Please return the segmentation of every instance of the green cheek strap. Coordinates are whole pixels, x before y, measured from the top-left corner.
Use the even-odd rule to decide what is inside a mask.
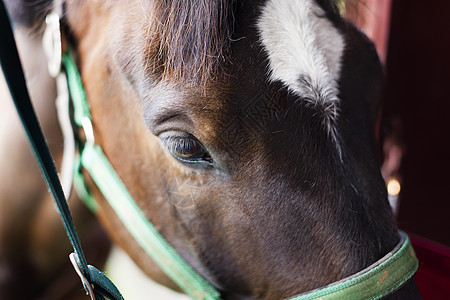
[[[73,102],[74,112],[74,122],[83,129],[87,140],[85,144],[81,146],[81,156],[79,163],[89,174],[125,227],[142,248],[175,283],[188,295],[195,299],[220,299],[220,293],[188,264],[163,237],[146,217],[129,192],[125,185],[119,177],[100,147],[94,141],[89,104],[82,84],[80,76],[69,49],[63,56],[62,60],[67,75],[69,90]],[[75,187],[91,208],[95,209],[97,205],[85,186],[81,168],[76,166]]]

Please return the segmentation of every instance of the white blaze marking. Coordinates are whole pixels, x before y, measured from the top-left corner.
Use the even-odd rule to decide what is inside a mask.
[[[263,9],[257,24],[262,44],[266,51],[269,59],[270,77],[272,81],[281,81],[293,92],[315,107],[320,109],[324,116],[324,122],[330,135],[336,140],[336,129],[333,125],[338,113],[338,82],[341,66],[341,59],[344,48],[344,38],[326,17],[325,12],[312,0],[268,0]]]

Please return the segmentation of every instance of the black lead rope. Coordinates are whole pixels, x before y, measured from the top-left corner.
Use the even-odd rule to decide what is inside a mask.
[[[13,100],[38,164],[57,206],[58,211],[66,231],[75,253],[75,261],[81,272],[80,276],[84,276],[88,281],[83,283],[87,293],[99,299],[123,299],[119,292],[105,275],[92,266],[87,264],[77,232],[57,173],[56,168],[38,121],[29,97],[25,79],[9,19],[4,3],[0,0],[0,63]],[[94,295],[91,294],[93,289]]]
[[[45,140],[41,129],[29,97],[24,74],[21,65],[9,20],[3,1],[2,0],[0,10],[0,40],[2,41],[0,49],[1,66],[12,97],[20,118],[25,130],[29,141],[42,173],[45,178],[50,191],[55,199],[68,235],[79,261],[81,267],[84,273],[87,273],[87,265],[68,206],[65,200],[65,198],[54,163]]]

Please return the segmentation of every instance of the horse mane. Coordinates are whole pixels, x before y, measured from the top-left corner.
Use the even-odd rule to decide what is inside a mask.
[[[230,42],[233,29],[233,9],[235,0],[155,0],[154,5],[156,18],[150,21],[150,28],[149,32],[153,33],[149,39],[147,49],[148,60],[150,64],[151,71],[159,73],[164,78],[180,79],[195,83],[205,82],[217,73],[219,64],[224,61]]]

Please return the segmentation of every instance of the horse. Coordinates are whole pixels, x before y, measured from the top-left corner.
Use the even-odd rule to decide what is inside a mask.
[[[377,157],[374,130],[383,83],[383,71],[374,46],[368,38],[340,16],[336,2],[325,0],[251,0],[241,1],[225,0],[53,1],[8,1],[12,17],[18,25],[39,31],[43,20],[55,4],[61,6],[64,44],[73,49],[90,106],[95,139],[147,218],[173,247],[199,274],[220,291],[222,299],[284,299],[336,282],[359,272],[379,260],[397,246],[400,238],[389,204]],[[124,227],[114,211],[91,180],[86,178],[98,205],[96,215],[114,243],[122,247],[150,278],[173,289],[179,289],[152,261]],[[412,277],[401,287],[389,295],[389,299],[421,299]]]

